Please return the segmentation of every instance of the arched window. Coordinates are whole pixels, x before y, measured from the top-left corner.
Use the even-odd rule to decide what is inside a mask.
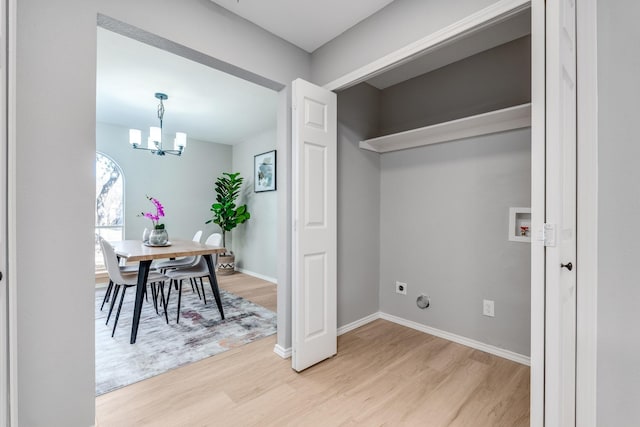
[[[96,152],[96,187],[95,232],[95,253],[96,271],[105,269],[104,262],[99,243],[99,236],[109,241],[122,240],[124,228],[124,179],[122,171],[118,164],[105,154]]]

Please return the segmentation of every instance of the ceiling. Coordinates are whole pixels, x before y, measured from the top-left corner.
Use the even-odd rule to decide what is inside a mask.
[[[255,0],[211,0],[211,1],[301,48],[310,53],[392,2],[392,0]]]
[[[158,100],[153,96],[157,92],[167,93],[169,99],[165,103],[164,130],[167,135],[177,131],[186,132],[189,138],[226,144],[234,144],[262,131],[274,128],[277,120],[277,93],[271,90],[187,59],[98,27],[96,115],[97,121],[143,130],[143,142],[148,135],[148,126],[159,126],[156,111]]]

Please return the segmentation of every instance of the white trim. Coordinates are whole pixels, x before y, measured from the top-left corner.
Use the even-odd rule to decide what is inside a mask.
[[[528,366],[530,365],[530,358],[524,355],[488,344],[484,343],[465,337],[424,325],[419,323],[382,312],[380,312],[380,318],[397,324],[435,336],[472,348],[506,359]]]
[[[261,279],[272,283],[277,284],[277,279],[275,278],[260,274],[261,273],[257,273],[241,268],[237,268],[236,266],[236,270],[241,273]]]
[[[8,196],[6,191],[7,141],[6,125],[7,121],[8,88],[7,79],[7,45],[6,41],[8,33],[7,26],[7,0],[0,0],[0,56],[0,128],[1,132],[0,139],[0,269],[3,275],[7,275],[7,250],[7,221],[6,217]],[[3,278],[0,282],[0,427],[7,427],[9,422],[9,382],[8,378],[9,368],[9,354],[8,321],[9,317],[8,310],[8,293],[7,278]]]
[[[546,159],[545,155],[546,103],[546,50],[545,43],[546,21],[545,0],[532,0],[532,34],[531,39],[532,61],[531,80],[532,98],[532,131],[531,152],[532,160],[531,193],[532,222],[530,232],[533,237],[542,231],[545,220],[545,214],[546,192],[545,187]],[[531,244],[531,322],[530,421],[530,427],[544,427],[544,413],[545,327],[545,248],[543,242],[533,238]]]
[[[597,418],[597,312],[598,262],[597,250],[598,246],[598,111],[597,88],[597,9],[595,0],[577,0],[577,88],[578,92],[577,183],[577,255],[576,270],[578,287],[577,294],[576,425],[586,427],[595,427]]]
[[[360,148],[376,152],[383,153],[462,139],[522,128],[531,127],[531,104],[528,103],[453,120],[419,128],[365,140],[360,142]]]
[[[284,359],[290,358],[292,355],[292,347],[285,348],[281,346],[278,344],[276,344],[273,351],[279,356]]]
[[[482,28],[491,26],[506,19],[511,16],[528,8],[531,2],[530,0],[501,0],[450,25],[408,45],[397,50],[324,85],[325,89],[332,90],[342,89],[357,84],[385,71],[412,60],[416,55],[421,55],[467,35]]]
[[[381,314],[380,312],[376,312],[343,326],[339,327],[337,330],[337,335],[339,336],[358,328],[374,321],[381,318],[380,316]]]
[[[8,0],[7,21],[8,52],[7,57],[8,88],[7,123],[7,185],[7,200],[8,204],[7,211],[7,240],[7,274],[9,297],[9,394],[10,426],[15,427],[19,426],[18,411],[18,352],[17,293],[17,264],[16,260],[17,246],[17,219],[16,154],[17,147],[16,126],[16,46],[17,0]]]

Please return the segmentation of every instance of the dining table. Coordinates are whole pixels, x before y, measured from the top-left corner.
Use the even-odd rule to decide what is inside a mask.
[[[202,256],[205,260],[208,267],[210,284],[221,318],[225,318],[213,261],[213,254],[226,253],[226,248],[208,245],[188,240],[172,240],[169,244],[161,246],[152,246],[140,240],[123,240],[111,242],[118,257],[129,262],[139,262],[136,292],[130,343],[134,344],[136,340],[148,275],[153,260],[194,256]]]

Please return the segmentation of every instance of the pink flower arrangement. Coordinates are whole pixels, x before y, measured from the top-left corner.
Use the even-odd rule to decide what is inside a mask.
[[[142,216],[151,220],[153,225],[155,229],[164,229],[164,224],[159,223],[161,217],[165,216],[164,208],[160,201],[152,197],[146,196],[149,201],[155,206],[156,210],[155,214],[150,212],[146,213],[142,212],[139,216]]]

